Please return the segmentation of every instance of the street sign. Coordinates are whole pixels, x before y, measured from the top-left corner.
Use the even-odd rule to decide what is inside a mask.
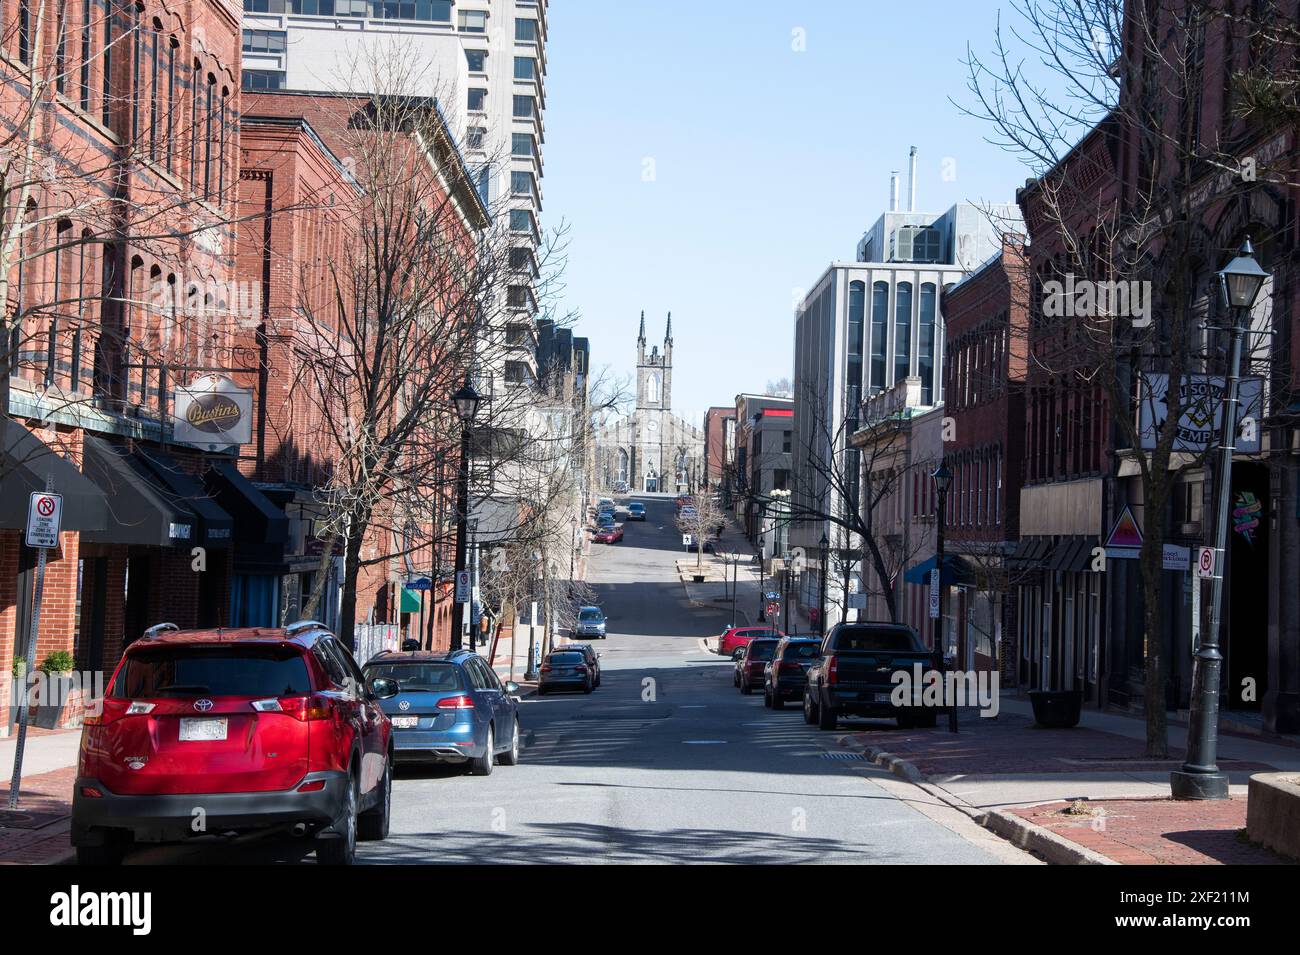
[[[691,534],[685,534],[685,532],[682,536],[683,540],[683,545],[687,547],[692,546],[693,542],[693,538]]]
[[[26,545],[33,548],[58,548],[58,539],[61,528],[62,502],[62,495],[46,492],[31,492],[29,500],[29,508],[26,529]]]
[[[1198,549],[1196,572],[1196,577],[1204,579],[1212,579],[1215,575],[1215,549],[1210,546],[1203,546]]]
[[[432,589],[432,581],[426,577],[408,581],[405,583],[405,588],[412,591],[427,591]]]
[[[468,603],[470,594],[470,573],[468,570],[456,571],[455,601],[459,603]]]
[[[1162,551],[1162,566],[1164,570],[1186,571],[1190,569],[1190,552],[1188,547],[1178,545],[1164,544]]]
[[[867,607],[867,594],[852,592],[848,596],[848,608],[851,609],[865,610]]]
[[[937,567],[931,571],[930,580],[929,609],[929,617],[937,620],[940,616],[940,569]]]

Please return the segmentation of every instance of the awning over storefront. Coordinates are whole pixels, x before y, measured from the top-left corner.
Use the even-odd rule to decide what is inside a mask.
[[[283,508],[274,503],[238,471],[237,467],[230,461],[212,462],[204,477],[205,486],[222,508],[232,515],[235,521],[234,537],[241,550],[245,544],[282,547],[288,539],[288,519]]]
[[[143,462],[126,448],[87,434],[85,438],[84,473],[107,495],[109,520],[105,530],[83,533],[83,540],[94,543],[140,545],[167,547],[190,547],[196,542],[199,532],[199,520],[194,511],[169,491]]]
[[[26,527],[27,511],[31,492],[46,490],[47,475],[52,476],[52,491],[63,496],[62,530],[83,532],[102,530],[109,524],[106,496],[72,464],[21,424],[9,418],[2,418],[3,432],[0,436],[0,528],[21,530]]]
[[[959,556],[945,555],[941,582],[947,585],[968,585],[975,583],[975,576],[969,564]],[[936,558],[933,556],[922,562],[914,565],[905,572],[904,577],[907,582],[915,584],[925,584],[929,582],[930,575],[936,565]]]
[[[136,453],[169,492],[174,500],[178,500],[198,516],[199,527],[194,544],[210,548],[225,548],[231,545],[233,522],[231,517],[208,493],[198,478],[181,470],[171,457],[157,450],[139,448]]]
[[[1015,550],[1007,559],[1007,567],[1023,570],[1037,570],[1046,569],[1047,560],[1053,552],[1053,544],[1049,537],[1026,537],[1019,541]]]
[[[1097,542],[1093,539],[1083,537],[1069,537],[1063,539],[1058,543],[1045,569],[1062,572],[1084,572],[1091,570],[1092,552]]]
[[[421,601],[418,595],[402,586],[400,594],[400,600],[399,611],[402,613],[416,613],[420,612],[421,606]]]

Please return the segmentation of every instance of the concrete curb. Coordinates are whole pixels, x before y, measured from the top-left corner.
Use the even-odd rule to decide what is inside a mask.
[[[1061,865],[1120,865],[1116,861],[1062,837],[1015,814],[1001,810],[993,810],[982,815],[979,824],[1022,849],[1037,854],[1050,863]]]
[[[961,812],[978,824],[1021,849],[1038,855],[1050,864],[1063,865],[1119,865],[1113,860],[1062,837],[1013,813],[1002,810],[983,811],[948,792],[927,777],[910,761],[875,747],[868,747],[864,751],[870,761],[924,790],[948,806]]]

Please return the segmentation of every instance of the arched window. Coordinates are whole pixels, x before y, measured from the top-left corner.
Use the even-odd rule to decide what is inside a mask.
[[[619,448],[617,452],[616,482],[626,483],[629,479],[629,455],[626,449]]]
[[[888,295],[888,284],[882,280],[873,283],[871,322],[870,393],[877,394],[884,390],[886,375],[886,354]]]
[[[646,397],[647,403],[655,404],[659,402],[660,398],[660,379],[658,373],[652,373],[647,377],[646,392]]]
[[[936,320],[936,286],[931,283],[923,283],[920,288],[919,305],[918,350],[918,373],[921,379],[921,401],[923,405],[931,405],[935,403],[934,384],[934,369],[936,346],[935,324]]]
[[[910,374],[911,360],[912,284],[907,282],[901,282],[896,286],[895,317],[895,358],[894,381],[895,385]]]

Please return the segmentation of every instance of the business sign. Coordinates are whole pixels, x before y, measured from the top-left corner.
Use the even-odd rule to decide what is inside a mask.
[[[854,609],[863,610],[867,609],[867,595],[864,593],[855,593],[851,592],[848,596],[847,603],[849,609]]]
[[[1222,425],[1222,414],[1226,399],[1226,382],[1224,378],[1204,375],[1190,375],[1183,378],[1181,400],[1182,407],[1172,451],[1199,452],[1217,446]],[[1142,377],[1146,387],[1140,402],[1139,424],[1141,447],[1147,451],[1155,448],[1159,434],[1168,416],[1169,379],[1167,375],[1152,374]],[[1261,449],[1261,429],[1263,383],[1260,377],[1244,377],[1239,384],[1238,435],[1235,444],[1236,451],[1244,453],[1258,453]],[[1247,420],[1254,421],[1254,427],[1240,427]]]
[[[940,569],[937,567],[931,571],[930,578],[929,607],[929,617],[937,620],[940,616]]]
[[[187,387],[177,389],[172,418],[173,442],[199,447],[208,451],[221,451],[251,442],[252,412],[252,389],[241,388],[228,378],[217,375],[209,375],[196,380]]]
[[[426,577],[410,580],[405,583],[405,589],[413,591],[428,591],[432,589],[432,581]]]
[[[61,528],[62,505],[62,495],[47,492],[31,492],[29,499],[29,507],[26,528],[26,543],[29,548],[58,548],[58,539]]]

